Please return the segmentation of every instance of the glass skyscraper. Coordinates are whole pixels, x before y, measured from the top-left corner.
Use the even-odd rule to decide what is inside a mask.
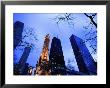
[[[92,56],[91,55],[89,51],[82,39],[74,35],[71,35],[70,40],[72,46],[76,61],[77,61],[77,66],[78,64],[79,71],[87,74],[94,74],[92,75],[97,74],[97,68],[95,64],[95,61],[94,61]]]

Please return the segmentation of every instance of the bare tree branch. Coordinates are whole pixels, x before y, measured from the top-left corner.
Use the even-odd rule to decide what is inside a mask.
[[[90,16],[86,14],[88,13],[84,13],[91,21],[95,26],[97,29],[97,25],[93,19],[96,15],[97,14],[90,15]]]

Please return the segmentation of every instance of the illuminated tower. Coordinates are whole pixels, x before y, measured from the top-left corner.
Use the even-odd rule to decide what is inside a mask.
[[[49,48],[48,50],[50,39],[50,37],[48,33],[45,38],[43,47],[42,52],[40,56],[39,61],[36,66],[36,69],[35,74],[42,75],[49,75],[50,73],[49,59],[48,54]]]

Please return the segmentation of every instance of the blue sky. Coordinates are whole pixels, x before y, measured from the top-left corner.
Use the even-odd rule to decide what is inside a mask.
[[[35,66],[37,61],[39,58],[41,53],[44,40],[44,38],[46,34],[50,34],[50,42],[49,49],[51,46],[51,41],[53,37],[58,37],[61,41],[62,48],[66,66],[68,65],[68,60],[72,61],[71,62],[71,65],[74,69],[78,71],[78,70],[75,58],[74,59],[74,55],[69,38],[72,34],[73,34],[79,37],[84,40],[86,36],[84,35],[87,34],[90,30],[92,31],[96,31],[96,27],[95,26],[90,24],[90,19],[87,17],[82,13],[72,13],[71,16],[73,19],[68,22],[72,23],[69,25],[67,21],[60,21],[59,24],[55,23],[59,20],[55,17],[64,17],[64,13],[56,14],[58,13],[54,14],[48,13],[50,14],[30,13],[14,13],[13,16],[13,22],[20,21],[24,23],[24,29],[31,28],[32,28],[34,35],[37,37],[38,41],[35,41],[33,37],[31,36],[28,37],[23,40],[26,41],[30,43],[34,44],[34,45],[33,49],[32,49],[27,61],[30,65]],[[18,62],[23,52],[24,51],[20,49],[24,49],[24,47],[17,47],[15,51],[14,50],[15,54],[14,54],[16,57],[15,62]],[[89,47],[90,43],[89,41],[88,43],[87,41],[86,45],[91,53],[92,51],[93,50]],[[97,60],[96,55],[97,54],[92,54],[92,57],[93,55],[95,61]],[[97,15],[94,19],[95,23],[97,20]],[[88,35],[89,38],[92,35]],[[84,27],[88,26],[87,29]],[[91,42],[92,43],[94,43],[94,41]],[[22,34],[23,35],[26,33]]]

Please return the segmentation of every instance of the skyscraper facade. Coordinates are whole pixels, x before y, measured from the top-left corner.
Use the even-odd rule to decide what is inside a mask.
[[[84,41],[82,39],[74,35],[71,35],[70,40],[73,51],[76,59],[79,70],[81,72],[88,74],[97,74],[97,68],[93,59],[88,49],[84,43],[81,43]]]
[[[53,37],[51,45],[50,53],[49,58],[49,60],[51,64],[51,74],[54,75],[65,75],[66,74],[66,70],[64,69],[66,69],[65,64],[63,53],[60,39],[59,39],[55,37]]]
[[[24,51],[19,61],[19,64],[23,65],[23,67],[26,62],[31,50],[31,47],[28,47],[28,46],[24,48]]]
[[[24,23],[20,22],[21,21],[16,21],[14,24],[14,49],[15,49],[22,39],[22,34],[24,26]]]
[[[24,51],[19,61],[19,62],[14,64],[14,70],[16,73],[14,74],[21,75],[27,75],[28,73],[28,65],[30,64],[26,63],[31,50],[31,47],[26,47],[25,46]]]

